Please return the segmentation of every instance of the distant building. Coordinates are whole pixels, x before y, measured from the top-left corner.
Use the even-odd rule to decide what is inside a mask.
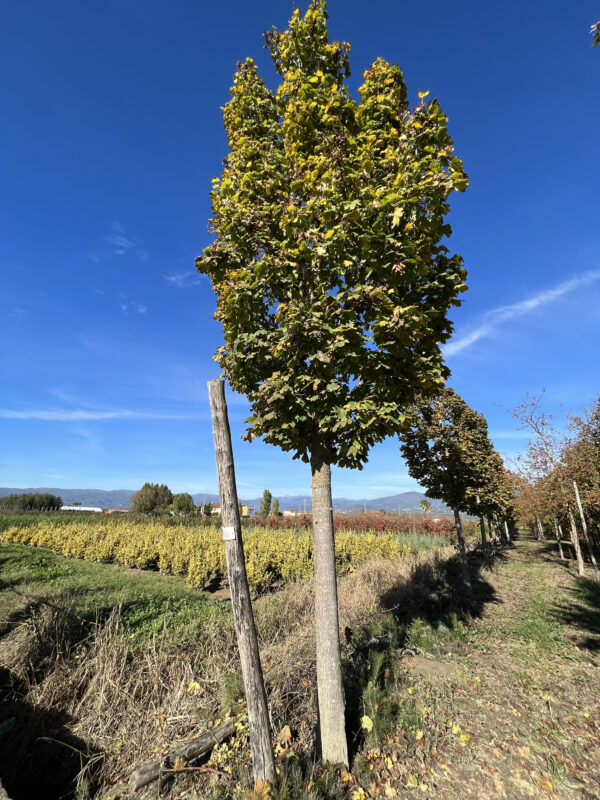
[[[79,505],[75,505],[67,506],[63,505],[60,509],[63,513],[64,511],[77,512],[84,512],[103,513],[103,509],[98,507],[90,507]]]
[[[248,517],[255,516],[256,512],[255,508],[245,504],[241,504],[241,513],[242,517]]]
[[[109,508],[111,509],[106,509],[105,508],[104,513],[108,514],[117,513],[130,513],[130,509]]]

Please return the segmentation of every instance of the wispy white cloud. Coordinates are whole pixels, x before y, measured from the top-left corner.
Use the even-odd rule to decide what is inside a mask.
[[[600,271],[588,271],[572,278],[550,289],[546,289],[531,297],[522,301],[490,310],[483,317],[481,322],[453,340],[443,348],[444,356],[455,355],[469,347],[479,340],[491,334],[504,323],[517,318],[522,317],[539,308],[556,301],[577,289],[600,280]]]
[[[198,273],[193,271],[177,271],[162,277],[172,286],[176,288],[187,288],[199,284],[203,277]]]
[[[159,412],[148,412],[126,409],[104,410],[71,409],[67,410],[43,409],[33,409],[19,410],[0,408],[0,419],[29,420],[68,422],[87,421],[96,421],[126,419],[186,420],[205,418],[201,415],[183,414],[174,414]]]
[[[148,254],[139,244],[137,240],[128,235],[124,225],[119,222],[114,222],[111,227],[111,232],[105,237],[105,241],[111,246],[113,255],[124,255],[127,253],[132,253],[136,255],[140,261],[145,262],[148,260]],[[97,255],[94,252],[90,257]],[[93,257],[92,260],[97,260]]]
[[[16,318],[27,316],[29,314],[28,310],[21,307],[13,307],[9,313],[9,316]]]
[[[147,307],[144,305],[135,301],[131,301],[129,302],[121,302],[121,309],[122,313],[126,315],[137,314],[143,314],[147,313]]]
[[[492,430],[488,432],[492,440],[500,439],[509,440],[525,440],[528,438],[528,434],[526,432],[515,430]]]

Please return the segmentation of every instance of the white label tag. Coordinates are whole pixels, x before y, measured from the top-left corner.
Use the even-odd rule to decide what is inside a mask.
[[[236,536],[235,529],[232,525],[227,527],[222,527],[223,536],[223,540],[226,541],[235,540]]]

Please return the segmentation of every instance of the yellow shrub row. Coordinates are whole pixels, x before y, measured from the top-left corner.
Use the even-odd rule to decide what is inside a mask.
[[[157,569],[166,573],[185,576],[192,586],[202,587],[210,580],[224,578],[226,571],[222,534],[218,529],[165,526],[159,522],[139,523],[108,521],[104,524],[63,524],[44,521],[31,526],[9,528],[1,535],[4,541],[49,548],[65,556],[106,563],[114,563],[145,569]],[[244,546],[249,584],[253,590],[259,591],[274,583],[303,580],[312,576],[312,533],[263,529],[254,529],[244,533]],[[336,535],[337,562],[340,571],[346,571],[350,565],[372,557],[401,558],[410,551],[392,535],[343,532]]]

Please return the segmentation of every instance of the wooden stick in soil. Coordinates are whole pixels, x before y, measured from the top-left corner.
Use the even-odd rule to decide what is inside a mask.
[[[275,775],[275,769],[267,704],[255,626],[246,572],[232,448],[223,380],[212,380],[208,385],[216,457],[226,562],[235,627],[247,704],[254,778],[255,782],[262,780],[273,784]]]
[[[222,741],[231,736],[235,731],[235,719],[229,719],[178,749],[171,752],[162,759],[146,763],[132,773],[129,782],[129,791],[134,792],[159,778],[163,771],[173,771],[172,768],[178,758],[183,759],[184,762],[189,762],[207,753]]]
[[[588,534],[588,528],[581,501],[577,484],[575,480],[573,480],[573,484],[577,503],[584,535],[593,567],[595,580],[598,584],[600,581],[600,577],[598,567]]]

